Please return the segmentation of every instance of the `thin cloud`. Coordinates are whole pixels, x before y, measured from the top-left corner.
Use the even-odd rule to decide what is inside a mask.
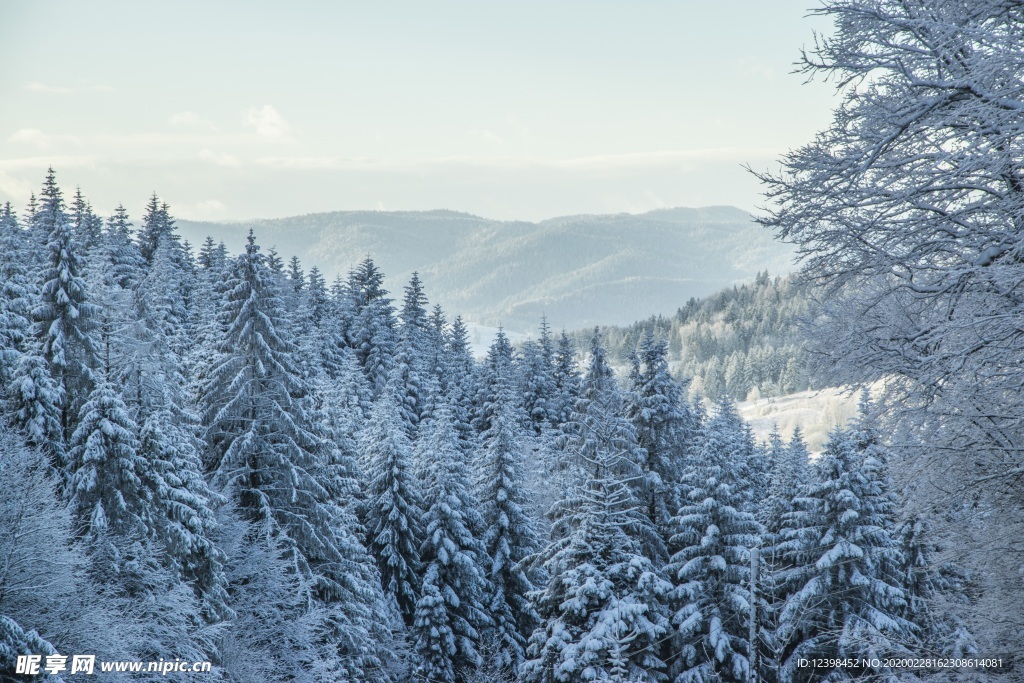
[[[291,132],[291,127],[276,109],[270,105],[264,105],[260,107],[255,107],[247,109],[242,112],[242,121],[244,126],[253,130],[260,136],[268,138],[284,138]]]
[[[24,86],[24,90],[31,92],[43,94],[67,94],[75,91],[71,88],[47,85],[39,82],[29,82]]]
[[[411,171],[416,172],[435,167],[470,167],[512,170],[525,169],[578,170],[612,171],[690,165],[701,161],[742,163],[750,160],[777,157],[781,150],[773,148],[725,147],[689,150],[658,150],[646,152],[598,155],[560,159],[542,159],[527,157],[461,155],[422,160],[391,161],[368,159],[329,157],[266,157],[255,160],[258,165],[275,168],[297,170],[317,170],[321,169]]]

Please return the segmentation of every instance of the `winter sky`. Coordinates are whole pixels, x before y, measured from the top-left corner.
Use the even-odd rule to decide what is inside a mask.
[[[790,74],[801,47],[812,45],[814,30],[829,30],[819,18],[804,18],[815,0],[654,1],[380,2],[83,2],[36,0],[0,3],[0,196],[21,208],[53,164],[65,189],[79,185],[98,211],[106,214],[122,201],[134,217],[154,190],[181,219],[244,219],[346,209],[406,210],[447,208],[495,218],[532,220],[574,213],[639,212],[659,207],[731,204],[751,211],[760,204],[757,182],[741,167],[771,168],[779,154],[808,141],[828,120],[834,103],[833,86]]]

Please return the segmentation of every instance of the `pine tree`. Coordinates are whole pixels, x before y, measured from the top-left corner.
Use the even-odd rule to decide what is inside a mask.
[[[556,424],[560,425],[569,421],[575,403],[579,396],[580,388],[580,376],[576,361],[576,350],[567,334],[563,331],[558,341],[554,359],[554,376],[556,388],[556,395],[552,408]]]
[[[652,333],[648,332],[634,358],[630,387],[626,395],[625,413],[637,432],[638,445],[647,453],[642,465],[643,477],[638,483],[638,493],[650,524],[659,531],[655,542],[644,548],[645,553],[660,566],[668,560],[668,541],[671,534],[670,520],[680,502],[677,498],[684,468],[690,460],[690,452],[697,425],[694,416],[685,400],[685,386],[670,376],[667,358],[667,344],[663,341],[655,341]]]
[[[469,472],[458,444],[457,437],[449,410],[442,402],[431,417],[428,431],[420,441],[421,459],[431,463],[426,473],[429,485],[424,501],[426,511],[424,516],[425,532],[419,555],[424,568],[421,596],[417,602],[413,627],[417,649],[422,659],[422,675],[428,680],[466,681],[468,674],[482,664],[479,648],[481,630],[491,622],[486,610],[489,588],[486,577],[486,555],[479,536],[484,526],[478,502],[469,490]]]
[[[337,602],[347,596],[344,573],[346,560],[329,492],[317,478],[319,438],[312,429],[301,402],[308,390],[292,361],[295,346],[280,335],[286,326],[276,282],[250,232],[245,252],[235,261],[222,318],[227,331],[206,386],[204,404],[209,461],[217,483],[228,488],[248,521],[269,528],[288,550],[293,568],[314,581],[314,597],[325,603]]]
[[[429,414],[431,374],[428,365],[429,355],[429,334],[426,307],[427,302],[418,274],[414,273],[405,290],[401,312],[401,323],[398,333],[397,351],[393,363],[392,377],[398,379],[402,394],[401,412],[406,430],[412,440],[416,438],[419,422]]]
[[[25,243],[27,235],[21,228],[9,201],[0,210],[0,382],[7,387],[12,380],[14,369],[22,354],[28,351],[30,346],[32,306],[34,292],[29,271],[26,265]]]
[[[641,554],[641,540],[651,532],[629,482],[640,475],[634,428],[622,416],[621,398],[595,333],[591,359],[581,396],[568,426],[567,451],[575,461],[577,480],[553,510],[553,540],[542,554],[549,581],[535,596],[542,623],[530,638],[529,659],[522,668],[525,679],[534,681],[627,680],[663,680],[665,662],[658,658],[656,644],[670,629],[663,602],[670,587],[650,560]]]
[[[838,429],[833,432],[818,463],[818,481],[809,487],[805,496],[795,500],[796,509],[786,517],[778,550],[789,568],[781,576],[788,596],[779,614],[777,637],[782,646],[780,661],[783,676],[793,681],[820,680],[827,676],[846,677],[870,675],[880,680],[897,680],[895,671],[872,667],[862,670],[799,667],[798,662],[802,659],[878,658],[907,653],[906,644],[915,641],[915,627],[900,615],[907,606],[906,592],[893,570],[901,563],[900,551],[893,538],[892,502],[886,487],[882,463],[858,451],[858,437],[849,430]]]
[[[127,538],[145,538],[154,526],[152,511],[152,493],[146,486],[150,462],[139,453],[138,428],[117,391],[109,382],[104,381],[96,386],[83,406],[80,422],[73,435],[69,452],[70,490],[74,498],[76,513],[87,536],[95,540],[106,537],[109,532]]]
[[[473,415],[472,422],[479,435],[489,431],[498,400],[497,391],[500,376],[513,377],[514,352],[511,343],[503,330],[499,328],[483,363],[479,366],[476,392],[473,403]]]
[[[522,346],[521,381],[524,407],[535,435],[540,435],[557,424],[556,407],[556,384],[554,374],[554,351],[546,319],[542,319],[540,337],[536,342],[528,341]]]
[[[517,672],[524,658],[527,639],[538,625],[539,618],[528,596],[534,588],[525,566],[527,559],[539,549],[539,543],[534,524],[527,512],[528,494],[524,487],[524,468],[526,431],[523,426],[525,419],[515,405],[508,379],[499,376],[498,400],[499,404],[490,428],[483,436],[484,445],[480,457],[480,493],[485,529],[482,539],[488,562],[490,587],[487,610],[493,622],[493,663],[499,668]]]
[[[165,203],[161,203],[155,192],[147,203],[138,237],[140,254],[147,264],[151,262],[160,241],[173,235],[174,222],[169,213],[169,208]]]
[[[675,586],[671,595],[680,656],[672,669],[676,683],[695,683],[714,680],[740,682],[748,680],[751,644],[748,633],[750,549],[760,545],[761,528],[748,508],[749,494],[744,480],[744,459],[748,457],[742,425],[729,398],[725,396],[719,404],[716,414],[702,425],[697,439],[698,445],[694,461],[684,474],[686,497],[672,521],[675,533],[670,542],[677,550],[666,568]]]
[[[351,322],[347,330],[348,345],[356,350],[357,358],[373,389],[375,397],[380,396],[391,375],[396,343],[394,309],[383,285],[383,275],[369,257],[350,273],[345,289],[347,304],[351,306]]]
[[[422,497],[412,473],[412,447],[400,421],[398,389],[390,386],[375,404],[366,426],[360,437],[360,448],[368,481],[366,500],[362,513],[370,551],[377,563],[385,593],[393,599],[407,626],[412,626],[420,591],[420,548],[424,539]]]
[[[896,539],[901,552],[902,561],[897,569],[899,580],[906,589],[906,619],[918,627],[922,652],[937,656],[959,658],[977,656],[978,650],[974,637],[967,628],[957,609],[968,601],[968,583],[964,572],[953,563],[939,564],[935,561],[940,548],[933,538],[927,520],[920,515],[914,515],[897,530]]]
[[[131,289],[140,279],[145,262],[137,245],[131,236],[131,224],[126,209],[119,204],[113,215],[108,218],[107,228],[103,238],[107,245],[107,251],[113,267],[115,282],[123,289]]]
[[[34,229],[41,233],[46,230],[47,261],[40,275],[40,298],[33,312],[35,335],[41,346],[41,353],[60,391],[51,400],[60,400],[60,440],[53,446],[57,450],[69,442],[76,425],[79,410],[92,388],[92,370],[96,364],[94,340],[91,333],[92,319],[98,309],[89,300],[86,283],[82,275],[82,262],[75,246],[72,231],[63,208],[63,199],[51,168],[44,189],[40,208],[34,219]]]

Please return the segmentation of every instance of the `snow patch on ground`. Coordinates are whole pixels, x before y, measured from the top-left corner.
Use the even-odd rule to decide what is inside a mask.
[[[788,440],[796,426],[800,426],[809,449],[813,453],[818,453],[822,450],[830,431],[836,427],[845,425],[849,419],[856,415],[859,396],[858,391],[849,387],[831,387],[801,392],[780,397],[765,398],[737,403],[737,407],[741,415],[751,426],[757,439],[761,441],[766,440],[776,423],[783,439]]]

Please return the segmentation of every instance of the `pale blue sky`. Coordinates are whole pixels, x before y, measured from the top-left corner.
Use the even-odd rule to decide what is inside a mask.
[[[731,204],[752,211],[760,202],[757,184],[740,166],[769,167],[780,153],[806,142],[827,123],[834,103],[833,87],[789,74],[801,48],[828,24],[803,17],[816,0],[705,2],[278,2],[0,2],[0,200],[23,206],[51,163],[66,189],[79,185],[98,210],[107,213],[121,201],[136,218],[147,197],[155,190],[179,217],[217,219],[272,217],[341,209],[457,209],[493,218],[534,220],[564,214],[645,211],[656,207]]]

